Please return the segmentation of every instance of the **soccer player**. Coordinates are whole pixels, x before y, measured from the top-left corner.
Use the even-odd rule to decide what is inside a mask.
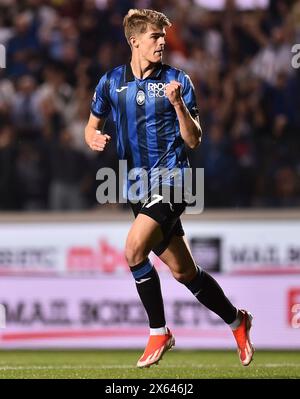
[[[119,158],[127,161],[130,168],[139,168],[145,170],[149,176],[155,168],[181,171],[189,166],[185,146],[194,149],[200,144],[202,134],[193,85],[187,74],[182,71],[162,63],[162,58],[165,46],[166,28],[172,24],[163,13],[147,9],[130,9],[124,20],[124,31],[133,56],[128,64],[117,67],[104,74],[99,81],[92,101],[90,118],[85,129],[85,136],[88,146],[95,151],[104,151],[111,139],[109,135],[102,132],[105,120],[111,111],[116,125],[117,137],[117,149]],[[130,202],[135,218],[127,238],[125,255],[134,279],[139,296],[148,316],[150,329],[150,335],[145,351],[136,364],[139,368],[148,367],[159,362],[165,352],[175,344],[174,336],[166,325],[163,301],[158,273],[148,258],[151,249],[168,266],[175,279],[187,287],[199,302],[218,315],[229,325],[236,340],[241,363],[246,366],[251,362],[254,350],[249,338],[252,316],[247,311],[237,309],[229,300],[213,277],[195,263],[183,231],[180,217],[186,206],[185,198],[180,202],[174,200],[174,188],[178,181],[169,177],[160,181],[159,191],[152,190],[155,186],[153,179],[149,177],[150,189],[144,191],[141,185],[139,201],[134,198]],[[170,198],[165,201],[160,189],[166,186],[170,188]],[[127,179],[126,186],[129,192],[131,186]]]

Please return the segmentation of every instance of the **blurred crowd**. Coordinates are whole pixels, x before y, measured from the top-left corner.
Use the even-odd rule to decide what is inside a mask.
[[[185,70],[190,76],[195,86],[204,134],[202,145],[194,151],[189,152],[191,167],[205,167],[205,207],[300,207],[300,69],[291,68],[292,46],[300,41],[300,0],[270,0],[267,10],[258,9],[240,12],[236,7],[234,0],[227,0],[223,11],[210,11],[203,9],[196,0],[0,0],[0,43],[5,45],[7,68],[0,69],[0,210],[78,210],[98,207],[95,194],[97,187],[96,172],[102,166],[117,168],[118,163],[114,142],[103,154],[90,151],[84,141],[84,128],[90,112],[90,104],[96,84],[103,73],[115,66],[126,63],[131,55],[123,34],[122,20],[129,8],[153,8],[167,14],[173,25],[168,31],[165,62]],[[115,139],[114,124],[108,120],[104,129]]]

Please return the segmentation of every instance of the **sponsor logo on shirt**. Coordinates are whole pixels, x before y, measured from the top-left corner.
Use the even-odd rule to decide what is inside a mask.
[[[155,83],[149,82],[147,87],[148,91],[148,96],[152,98],[154,97],[163,98],[161,97],[166,97],[166,87],[167,83],[161,83],[163,82],[157,83]]]

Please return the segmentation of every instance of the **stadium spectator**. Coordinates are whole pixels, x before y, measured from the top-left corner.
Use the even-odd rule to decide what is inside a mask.
[[[0,130],[0,209],[4,210],[8,210],[19,209],[18,192],[17,184],[16,165],[16,153],[15,132],[10,124],[8,124],[3,126]]]
[[[48,203],[48,192],[49,170],[49,162],[46,148],[40,143],[30,140],[22,140],[18,146],[16,162],[16,179],[18,199],[20,203],[20,208],[25,211],[31,211],[46,210]]]
[[[35,80],[32,76],[28,75],[24,75],[19,78],[16,85],[17,89],[12,104],[11,114],[14,126],[18,129],[19,134],[24,136],[31,135],[38,135],[39,130],[42,126],[42,122],[40,118],[40,115],[38,103],[38,97],[37,84]]]
[[[28,73],[28,64],[32,55],[40,51],[40,45],[37,33],[36,27],[33,22],[31,14],[27,12],[23,12],[16,15],[14,21],[14,33],[8,42],[7,47],[7,61],[9,66],[8,70],[9,76],[14,77],[19,77],[24,74]]]
[[[83,153],[74,148],[72,136],[66,128],[61,134],[58,143],[54,142],[51,149],[50,167],[51,169],[51,184],[49,190],[49,205],[51,210],[79,210],[85,208],[85,193],[88,182],[87,175],[88,173],[87,160]]]

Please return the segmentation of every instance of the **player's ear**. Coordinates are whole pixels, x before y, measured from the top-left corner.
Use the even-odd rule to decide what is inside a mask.
[[[129,40],[132,48],[138,48],[139,44],[138,43],[137,37],[135,36],[131,36]]]

